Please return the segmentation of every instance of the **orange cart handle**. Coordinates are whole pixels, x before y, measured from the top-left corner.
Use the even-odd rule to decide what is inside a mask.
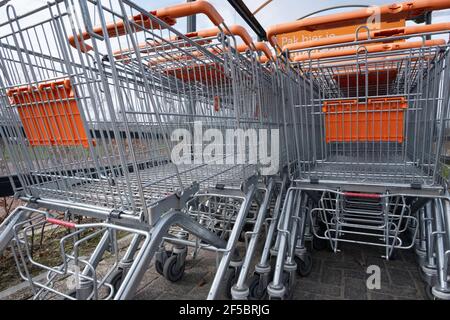
[[[348,192],[344,192],[343,195],[346,197],[360,198],[373,199],[379,199],[383,196],[381,194],[363,193]]]
[[[84,42],[92,38],[91,34],[87,31],[85,31],[75,37],[74,35],[70,36],[68,40],[72,47],[76,48],[76,37],[80,45],[80,49],[84,54],[94,49],[89,45]],[[148,17],[141,14],[139,14],[128,18],[132,21],[138,25],[140,25],[147,29],[151,28],[156,29],[163,29],[163,26],[152,20]],[[108,36],[111,38],[121,36],[127,34],[126,30],[125,25],[123,20],[116,23],[109,23],[106,27]],[[92,32],[100,36],[104,37],[104,31],[102,26],[97,26],[92,29]],[[169,17],[161,19],[169,25],[174,25],[177,21]],[[155,15],[156,11],[152,11],[149,13]],[[138,31],[143,31],[141,30],[135,30]]]
[[[373,45],[365,47],[367,53],[372,53],[393,51],[426,47],[445,45],[446,41],[443,39],[437,39],[435,40],[428,40],[424,42],[423,41],[409,42],[398,43],[384,44]],[[339,50],[332,50],[324,52],[314,53],[310,55],[306,54],[300,55],[295,57],[294,62],[301,62],[307,60],[315,60],[319,59],[339,57],[344,56],[356,55],[362,51],[362,48],[349,48],[351,49]]]
[[[173,19],[191,16],[197,14],[205,14],[210,20],[213,24],[217,26],[221,25],[224,21],[223,17],[218,12],[213,5],[206,1],[199,0],[197,1],[180,4],[156,10],[156,14],[155,14],[158,18],[162,18],[169,17]]]
[[[414,1],[408,1],[397,4],[397,3],[381,6],[376,10],[373,8],[362,9],[348,12],[308,18],[288,23],[280,24],[269,27],[267,31],[267,37],[270,43],[275,47],[275,38],[277,35],[305,30],[311,31],[321,29],[331,28],[349,25],[356,25],[362,23],[376,13],[378,13],[384,18],[390,21],[405,19],[413,19],[421,15],[426,12],[436,10],[441,10],[450,8],[450,0],[416,0]]]
[[[47,222],[52,224],[57,225],[70,229],[76,228],[76,224],[74,223],[62,220],[53,218],[47,218],[46,220]]]
[[[150,14],[155,16],[172,26],[172,25],[176,24],[176,18],[185,17],[197,14],[204,14],[217,26],[221,25],[224,21],[222,17],[214,7],[209,2],[201,0],[177,5],[152,11],[150,11]],[[137,24],[142,26],[147,29],[151,28],[156,29],[163,29],[163,26],[152,20],[149,17],[142,14],[139,14],[128,18]],[[76,44],[75,37],[80,42],[81,46],[80,50],[85,53],[94,49],[83,41],[91,38],[91,34],[86,31],[81,34],[78,34],[77,37],[73,36],[73,35],[69,37],[69,43],[76,48]],[[118,21],[120,22],[108,24],[106,28],[109,37],[116,37],[124,35],[127,33],[125,26],[124,21]],[[99,36],[104,36],[104,32],[102,26],[95,26],[92,31]],[[143,30],[135,30],[139,32]]]
[[[245,28],[239,25],[233,25],[228,27],[228,29],[224,29],[223,32],[227,35],[237,36],[241,38],[247,46],[251,47],[253,45],[253,41],[251,37]],[[185,35],[188,37],[194,37],[207,38],[212,37],[217,35],[222,31],[218,28],[212,28],[203,30],[192,32]]]
[[[388,38],[394,36],[404,36],[416,34],[444,31],[450,31],[450,23],[436,23],[438,24],[426,25],[412,26],[379,30],[370,32],[370,39]],[[354,42],[355,41],[361,41],[369,39],[367,31],[362,31],[359,35],[351,34],[308,41],[294,43],[283,46],[282,51],[292,51],[323,46],[330,45]]]
[[[244,42],[247,47],[257,46],[253,42],[251,37],[245,28],[239,25],[233,25],[223,30],[225,34],[230,35],[237,36],[241,38]],[[211,28],[207,29],[189,33],[188,32],[185,36],[189,38],[199,37],[200,38],[208,38],[213,37],[218,35],[222,30],[218,28]],[[113,53],[116,59],[121,59],[126,58],[126,54],[132,53],[134,50],[130,48],[122,50],[118,50]],[[143,49],[164,44],[159,41],[152,41],[154,42],[143,43],[139,45],[139,49]],[[175,35],[166,41],[174,41],[181,40],[183,39]],[[189,44],[183,44],[182,47],[187,47]],[[205,43],[210,40],[205,40],[204,44]],[[266,49],[270,52],[268,48]]]
[[[261,59],[262,62],[266,62],[270,60],[273,60],[273,56],[272,53],[267,45],[263,42],[255,42],[254,44],[255,50],[264,54],[264,59]],[[249,49],[249,48],[250,47],[245,44],[240,44],[237,49],[240,53],[244,52]]]

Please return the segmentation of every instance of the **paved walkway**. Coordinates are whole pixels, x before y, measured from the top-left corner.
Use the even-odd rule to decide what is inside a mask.
[[[322,251],[313,251],[313,271],[307,278],[297,278],[293,299],[298,300],[343,299],[367,299],[371,300],[382,299],[425,299],[424,284],[421,279],[413,251],[399,251],[396,260],[388,261],[381,258],[382,252],[377,248],[358,245],[341,244],[342,251],[336,254],[326,250]],[[172,283],[157,273],[153,265],[146,272],[138,290],[136,298],[141,300],[152,299],[188,299],[201,300],[207,297],[215,272],[216,256],[213,252],[202,251],[194,261],[188,254],[185,275],[178,283]],[[367,267],[371,265],[378,265],[381,270],[381,290],[368,290],[366,286]],[[13,290],[5,290],[0,299],[28,299],[31,295],[31,291],[20,284]],[[221,298],[225,298],[222,293]]]
[[[305,278],[298,278],[296,284],[293,300],[344,299],[374,300],[381,299],[425,299],[424,284],[421,279],[413,251],[400,251],[396,260],[388,261],[381,258],[382,252],[376,248],[351,244],[349,245],[344,244],[340,253],[333,253],[329,251],[313,251],[313,269],[311,275]],[[178,282],[174,284],[166,280],[156,272],[153,266],[146,273],[139,290],[136,299],[206,299],[215,271],[215,254],[210,252],[202,252],[195,261],[188,257],[185,276]],[[369,275],[366,272],[368,265],[378,265],[381,270],[381,290],[368,290],[366,286],[366,280]]]

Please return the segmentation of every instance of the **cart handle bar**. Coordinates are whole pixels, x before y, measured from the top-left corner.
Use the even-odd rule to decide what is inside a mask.
[[[371,39],[388,38],[394,36],[410,35],[443,31],[450,31],[450,23],[437,23],[437,24],[402,27],[398,28],[392,28],[373,31],[370,31],[370,38],[366,30],[357,35],[355,34],[351,34],[314,40],[310,41],[300,42],[285,45],[282,49],[283,52],[288,51],[292,51],[323,46],[346,43],[357,41],[362,41]]]
[[[186,17],[198,14],[204,14],[217,26],[221,25],[224,21],[224,20],[217,10],[209,2],[202,0],[192,2],[184,3],[148,12],[152,15],[162,20],[170,26],[176,25],[176,18]],[[130,20],[146,29],[164,29],[165,27],[150,19],[147,15],[142,14],[138,14],[128,18]],[[91,39],[91,34],[87,31],[86,31],[76,36],[69,36],[69,43],[76,49],[76,43],[75,39],[76,37],[81,45],[80,50],[85,53],[91,51],[93,48],[85,43],[84,40]],[[125,35],[127,31],[123,20],[116,23],[109,23],[106,27],[107,34],[111,38]],[[93,28],[93,33],[104,36],[104,31],[101,25]],[[142,31],[143,29],[133,30],[136,32]]]
[[[61,226],[69,229],[73,229],[76,228],[76,224],[71,222],[61,220],[53,218],[46,218],[46,221],[52,224]]]
[[[342,194],[346,197],[361,198],[375,199],[379,199],[383,196],[381,194],[363,193],[345,192]]]
[[[252,48],[257,51],[262,52],[267,56],[267,60],[272,59],[272,55],[269,48],[265,44],[261,42],[253,43],[252,39],[245,28],[239,25],[233,25],[223,31],[228,35],[239,36],[243,40],[245,44],[238,45],[237,48],[238,52],[245,52],[248,48]],[[218,35],[221,31],[219,28],[213,28],[189,33],[184,36],[191,38],[197,37],[206,39],[204,42],[199,42],[204,44],[211,42],[206,38],[209,38]],[[119,50],[113,52],[114,57],[119,60],[127,58],[127,54],[132,54],[135,50],[128,48],[129,49]],[[163,45],[165,44],[157,40],[152,42],[143,43],[138,46],[139,49],[144,51],[154,46]],[[180,37],[176,36],[169,39],[168,41],[173,41],[182,40]],[[181,47],[188,47],[190,44],[182,44]],[[168,61],[168,59],[159,59],[160,62]],[[209,49],[210,53],[214,53],[214,50],[210,50]],[[200,57],[200,54],[196,55]]]
[[[251,37],[245,28],[240,25],[233,25],[228,28],[222,31],[226,34],[224,35],[233,36],[239,36],[244,42],[247,46],[251,47],[254,45],[253,41]],[[218,27],[192,32],[186,34],[187,37],[192,38],[196,37],[205,38],[213,37],[218,35],[221,31]]]
[[[266,62],[270,60],[273,60],[273,56],[272,53],[266,43],[262,42],[255,42],[254,45],[257,52],[260,52],[264,54],[264,59],[261,59],[262,62]],[[243,44],[242,44],[238,46],[237,50],[240,52],[244,52],[250,48],[247,45]]]
[[[408,49],[412,49],[424,47],[438,46],[445,45],[446,41],[443,39],[436,39],[434,40],[421,41],[413,42],[395,43],[389,44],[382,44],[356,48],[352,48],[343,50],[332,50],[324,52],[314,53],[310,55],[306,54],[296,56],[294,59],[295,62],[302,62],[308,60],[315,60],[320,59],[337,57],[348,56],[367,53],[372,53],[394,51]]]
[[[267,30],[267,37],[270,43],[275,47],[276,43],[275,39],[277,35],[305,30],[310,31],[353,25],[364,24],[366,19],[370,18],[375,14],[381,14],[382,20],[395,21],[403,19],[411,20],[427,12],[435,10],[441,10],[450,8],[450,0],[416,0],[380,6],[376,8],[371,7],[363,9],[347,12],[308,18],[292,22],[270,26]]]

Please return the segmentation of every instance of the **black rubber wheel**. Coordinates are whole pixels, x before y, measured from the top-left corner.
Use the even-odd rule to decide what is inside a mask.
[[[117,270],[111,274],[109,282],[109,284],[111,284],[114,289],[114,294],[117,293],[118,289],[119,289],[123,279],[123,270],[119,269]]]
[[[156,270],[158,274],[163,275],[164,269],[163,271],[164,267],[164,266],[163,262],[162,262],[158,260],[156,260],[155,263],[155,270]]]
[[[283,298],[283,300],[291,300],[293,296],[293,292],[291,289],[291,285],[290,281],[291,279],[288,272],[283,272],[283,283],[286,289],[285,294]]]
[[[229,267],[227,271],[225,276],[226,282],[225,294],[228,299],[232,299],[231,290],[232,286],[236,283],[238,274],[236,268],[230,267]]]
[[[67,295],[71,297],[76,298],[76,290],[72,290],[70,291],[65,295]],[[64,298],[63,300],[72,300],[65,297]]]
[[[432,286],[428,284],[425,284],[425,294],[427,299],[430,300],[439,300],[433,295],[432,290]]]
[[[311,255],[308,251],[306,254],[304,254],[302,258],[295,256],[295,261],[297,265],[297,270],[296,268],[297,274],[301,277],[306,277],[311,273],[312,267],[312,259]]]
[[[163,255],[162,253],[162,258],[156,258],[155,261],[155,268],[158,274],[163,275],[164,275],[164,264],[165,262],[169,257],[171,253],[172,252],[164,251]],[[158,253],[157,257],[159,255]]]
[[[267,298],[267,288],[260,288],[259,283],[260,285],[260,275],[256,274],[255,273],[250,280],[249,289],[249,299],[252,300],[263,300]]]
[[[172,282],[176,282],[180,280],[184,274],[185,269],[185,265],[184,261],[183,264],[179,267],[177,267],[177,265],[178,255],[174,254],[168,258],[164,263],[163,272],[164,277],[168,280]]]

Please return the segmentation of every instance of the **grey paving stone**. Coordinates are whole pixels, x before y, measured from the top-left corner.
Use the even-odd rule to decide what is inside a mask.
[[[152,282],[160,277],[161,277],[156,271],[153,266],[150,268],[145,272],[138,288],[138,290],[140,290],[144,288],[150,284]]]
[[[198,300],[194,297],[190,297],[189,295],[183,295],[181,294],[179,295],[171,293],[165,293],[163,294],[156,299],[159,300]]]
[[[178,293],[190,291],[206,274],[206,272],[198,269],[193,269],[185,273],[182,279],[175,283],[170,282],[163,277],[162,276],[157,279],[151,283],[150,287],[154,287],[159,288],[162,292],[167,293],[173,293],[178,294]]]
[[[416,299],[420,298],[422,295],[420,291],[416,288],[415,287],[397,286],[393,285],[389,286],[385,286],[381,285],[381,290],[383,293],[392,295],[396,297],[403,297],[407,298]]]
[[[214,278],[215,274],[215,272],[208,272],[205,276],[196,283],[186,294],[188,296],[193,299],[197,299],[202,300],[206,299],[210,290],[212,282]],[[225,285],[221,285],[222,289],[219,293],[218,299],[227,299],[223,290]]]
[[[395,286],[405,286],[414,288],[415,286],[414,280],[412,278],[408,270],[404,269],[400,269],[388,268],[388,271],[391,283]]]
[[[312,261],[312,267],[311,272],[313,273],[315,272],[319,273],[322,267],[322,263],[323,263],[322,259],[320,259],[313,257]]]
[[[306,277],[304,278],[310,281],[314,281],[319,282],[321,281],[322,273],[320,272],[311,272],[311,274],[310,274]],[[299,280],[301,281],[301,277]]]
[[[400,254],[399,254],[396,259],[390,260],[386,262],[386,265],[388,268],[401,269],[399,268],[404,269],[413,270],[417,268],[417,262],[410,263],[410,262],[404,260]]]
[[[399,253],[402,258],[404,262],[408,263],[407,266],[416,267],[417,262],[417,258],[416,255],[413,250],[401,250]]]
[[[369,290],[368,293],[369,300],[395,300],[395,298],[394,296],[382,293],[380,293],[374,290]]]
[[[402,251],[397,260],[387,261],[381,257],[383,250],[351,244],[341,247],[342,252],[334,253],[326,250],[322,251],[313,251],[313,267],[312,272],[307,278],[297,278],[292,299],[297,300],[361,299],[380,300],[409,299],[424,299],[423,282],[420,277],[419,269],[415,260],[414,251]],[[145,274],[138,293],[135,299],[205,299],[208,293],[216,271],[216,255],[211,252],[201,252],[195,261],[188,255],[185,275],[179,283],[170,283],[157,273],[152,266]],[[381,290],[367,290],[366,285],[366,280],[369,275],[366,272],[368,265],[378,265],[381,269]],[[218,298],[225,299],[225,295],[222,291]]]
[[[343,261],[355,261],[362,262],[364,258],[363,249],[361,246],[357,246],[353,244],[344,243],[340,248],[341,252],[341,254],[343,257]]]
[[[310,281],[304,278],[298,281],[297,282],[296,286],[296,290],[299,290],[315,294],[323,295],[327,295],[335,297],[337,297],[341,296],[341,290],[340,286],[329,285],[318,282]]]
[[[340,269],[344,269],[361,270],[362,266],[361,265],[358,261],[354,260],[344,261],[336,261],[329,259],[328,259],[324,261],[323,266],[329,268]]]
[[[321,300],[317,298],[319,297],[319,296],[315,294],[302,290],[295,290],[292,298],[294,300]]]
[[[385,251],[383,248],[374,246],[365,246],[363,250],[363,255],[366,257],[380,257],[385,255]]]
[[[345,299],[356,300],[367,300],[367,289],[364,281],[359,280],[361,279],[344,278],[344,297]]]
[[[325,284],[335,285],[336,286],[340,286],[342,281],[342,275],[343,271],[342,270],[325,267],[322,272],[321,282]]]
[[[325,295],[318,295],[316,299],[317,300],[344,300],[344,298],[340,296],[341,297],[333,297]]]
[[[368,266],[375,265],[379,267],[381,268],[379,269],[386,269],[386,260],[380,256],[366,256],[364,262],[364,267],[367,268]]]
[[[313,256],[321,259],[325,261],[329,261],[340,262],[344,261],[344,254],[343,254],[340,252],[335,253],[328,250],[323,250],[322,251],[318,251],[318,252],[313,254]]]
[[[160,296],[166,293],[158,287],[146,286],[143,290],[139,291],[134,298],[136,300],[154,300],[158,298]]]
[[[367,279],[367,274],[364,269],[356,270],[349,269],[345,269],[344,268],[343,273],[344,278],[348,278],[364,280]]]

